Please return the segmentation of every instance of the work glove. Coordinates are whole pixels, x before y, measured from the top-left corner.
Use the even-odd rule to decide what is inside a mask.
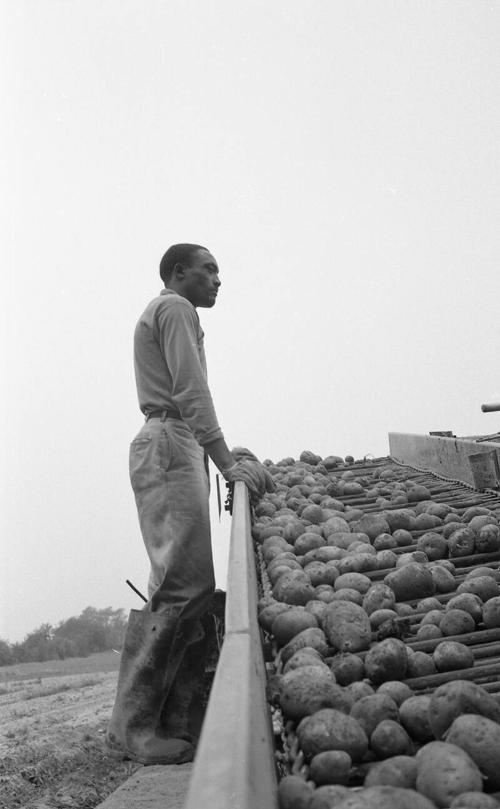
[[[259,460],[255,454],[245,447],[241,447],[237,446],[232,449],[231,453],[235,461],[246,460],[250,460],[259,462]]]
[[[267,492],[271,492],[275,490],[275,485],[273,480],[267,469],[259,461],[241,459],[243,460],[237,460],[235,464],[224,471],[224,477],[229,482],[243,481],[247,486],[253,501],[260,499]]]

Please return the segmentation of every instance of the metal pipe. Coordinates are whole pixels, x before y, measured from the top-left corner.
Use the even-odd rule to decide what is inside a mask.
[[[500,403],[486,403],[481,405],[481,408],[482,412],[493,412],[500,411]]]

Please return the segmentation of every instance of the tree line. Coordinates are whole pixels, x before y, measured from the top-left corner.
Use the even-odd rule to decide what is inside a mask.
[[[127,616],[124,609],[100,608],[86,607],[79,616],[74,616],[62,621],[55,627],[45,622],[28,634],[22,642],[12,643],[0,639],[0,666],[26,662],[44,661],[72,657],[85,657],[92,653],[121,648],[124,639],[127,622]]]

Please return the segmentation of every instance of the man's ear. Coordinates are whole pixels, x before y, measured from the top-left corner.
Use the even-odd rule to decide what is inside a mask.
[[[178,279],[183,279],[185,275],[185,265],[179,262],[177,262],[174,266],[173,275]]]

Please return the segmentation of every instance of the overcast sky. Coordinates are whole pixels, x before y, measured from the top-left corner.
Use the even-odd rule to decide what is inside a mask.
[[[0,148],[2,299],[2,551],[0,637],[15,641],[45,621],[55,624],[89,606],[140,607],[139,599],[123,584],[127,577],[145,591],[148,569],[128,478],[128,445],[141,426],[132,368],[132,333],[139,314],[161,288],[157,262],[171,242],[192,241],[206,245],[219,261],[223,286],[214,310],[200,310],[214,402],[229,445],[243,444],[273,461],[309,449],[320,454],[387,455],[389,431],[420,432],[450,428],[460,435],[499,431],[500,415],[480,413],[481,402],[500,399],[498,314],[500,234],[500,3],[482,0],[83,0],[0,0],[1,123]],[[224,587],[229,523],[214,521],[214,548],[219,586]]]

